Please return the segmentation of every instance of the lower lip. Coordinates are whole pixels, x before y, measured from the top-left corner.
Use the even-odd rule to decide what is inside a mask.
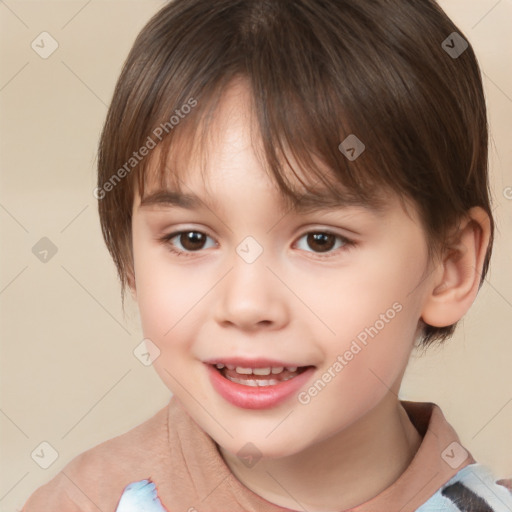
[[[270,386],[252,387],[232,382],[228,379],[222,376],[220,372],[212,365],[208,364],[209,377],[215,390],[225,399],[233,405],[246,409],[264,409],[274,407],[282,403],[299,390],[308,380],[315,371],[314,367],[309,368],[293,378],[275,385]]]

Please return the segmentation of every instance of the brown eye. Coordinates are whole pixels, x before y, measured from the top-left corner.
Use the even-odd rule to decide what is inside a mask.
[[[185,250],[192,251],[197,250],[202,248],[204,244],[207,236],[199,232],[190,231],[188,232],[184,232],[178,235],[178,240],[182,245]]]
[[[326,252],[330,250],[335,246],[336,236],[326,233],[315,233],[307,235],[308,246],[321,252]]]
[[[347,249],[355,244],[351,241],[343,236],[328,232],[318,231],[320,232],[311,232],[307,233],[301,237],[298,243],[300,249],[318,254],[326,253],[326,257],[336,253],[336,249]],[[300,247],[302,240],[306,240],[302,247]]]
[[[195,231],[180,231],[167,235],[159,240],[166,245],[171,252],[179,256],[187,256],[191,255],[195,252],[199,252],[205,248],[205,244],[209,236],[201,232]]]

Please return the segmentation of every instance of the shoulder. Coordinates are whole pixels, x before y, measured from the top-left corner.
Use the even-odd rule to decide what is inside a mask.
[[[98,508],[102,510],[114,510],[127,483],[149,477],[161,467],[165,467],[165,460],[169,449],[168,440],[168,405],[149,419],[125,433],[101,443],[75,457],[51,480],[33,493],[23,507],[23,512],[53,512],[64,509],[68,512],[97,512]]]
[[[479,510],[490,512],[503,512],[512,510],[512,479],[504,479],[498,480],[487,466],[477,463],[473,463],[464,467],[438,490],[417,512],[427,512],[440,510],[453,511],[453,512]]]

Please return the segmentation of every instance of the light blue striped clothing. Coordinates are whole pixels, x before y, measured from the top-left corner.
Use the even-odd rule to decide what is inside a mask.
[[[503,485],[496,483],[496,479],[488,467],[477,463],[473,463],[463,468],[444,485],[426,502],[418,508],[416,512],[512,512],[512,491]],[[116,511],[117,512],[167,512],[158,498],[155,484],[149,480],[143,480],[126,486]]]
[[[459,471],[425,503],[416,512],[512,512],[512,491],[503,485],[497,483],[493,474],[489,468],[478,463],[474,463],[466,466]]]

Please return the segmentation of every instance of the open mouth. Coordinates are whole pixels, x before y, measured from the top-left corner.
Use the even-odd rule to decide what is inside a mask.
[[[283,361],[272,361],[264,358],[248,360],[234,360],[234,358],[227,358],[223,360],[211,360],[206,362],[210,381],[214,390],[226,401],[239,408],[259,410],[276,407],[290,399],[312,379],[316,370],[316,366],[292,366]]]
[[[251,387],[275,386],[281,383],[294,378],[313,366],[291,367],[276,367],[246,368],[232,365],[214,364],[213,366],[223,377],[232,382]]]

